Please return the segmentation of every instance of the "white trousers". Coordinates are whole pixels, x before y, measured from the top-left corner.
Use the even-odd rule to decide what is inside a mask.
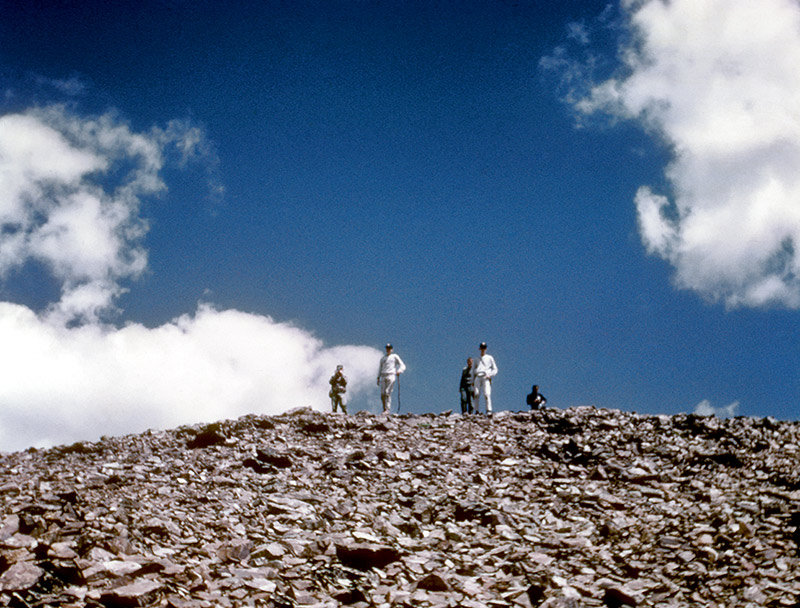
[[[492,409],[491,390],[492,386],[490,378],[482,377],[475,377],[475,382],[476,400],[474,405],[476,413],[479,412],[480,399],[480,395],[483,395],[485,400],[486,413],[491,413]]]
[[[381,398],[384,411],[388,411],[391,406],[391,397],[394,385],[397,377],[396,374],[381,374],[379,383]]]

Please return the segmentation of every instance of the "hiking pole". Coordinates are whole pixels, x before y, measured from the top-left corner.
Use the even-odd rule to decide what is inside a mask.
[[[398,408],[397,412],[399,416],[401,407],[400,394],[400,376],[398,373],[397,380],[397,394]]]

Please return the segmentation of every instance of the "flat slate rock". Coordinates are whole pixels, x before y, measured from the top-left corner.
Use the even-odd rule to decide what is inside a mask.
[[[0,576],[0,590],[5,592],[24,591],[34,587],[41,579],[45,571],[30,561],[16,562],[6,569]]]
[[[253,415],[231,420],[0,455],[0,606],[213,608],[220,607],[313,608],[454,608],[797,607],[800,603],[800,424],[765,418],[720,419],[690,415],[654,416],[583,407],[495,413],[492,418],[452,414],[385,416],[324,414],[305,407],[272,417]]]

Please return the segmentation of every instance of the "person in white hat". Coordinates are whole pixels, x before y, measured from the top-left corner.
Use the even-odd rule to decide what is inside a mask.
[[[380,388],[380,392],[383,410],[384,413],[388,413],[391,407],[391,397],[394,385],[398,376],[406,370],[406,366],[398,355],[393,352],[393,348],[391,344],[387,344],[385,348],[386,354],[382,357],[380,361],[377,379],[377,383]]]
[[[491,415],[492,411],[491,388],[492,390],[492,378],[499,372],[495,361],[493,357],[486,353],[487,346],[485,342],[482,342],[479,347],[481,355],[475,362],[473,369],[473,384],[475,392],[475,400],[474,407],[476,413],[479,413],[480,399],[480,395],[484,396],[486,412],[487,415]]]

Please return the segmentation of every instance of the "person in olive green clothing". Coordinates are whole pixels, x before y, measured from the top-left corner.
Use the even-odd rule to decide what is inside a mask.
[[[343,374],[343,365],[337,365],[336,371],[329,381],[331,388],[329,395],[331,399],[333,413],[337,413],[337,408],[341,408],[342,413],[347,414],[345,393],[346,393],[347,378]]]

